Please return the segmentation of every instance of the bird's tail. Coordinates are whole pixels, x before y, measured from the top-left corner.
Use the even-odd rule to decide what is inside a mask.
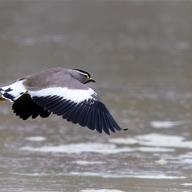
[[[17,81],[12,84],[8,85],[9,86],[0,87],[0,91],[1,95],[0,97],[0,101],[3,100],[8,100],[12,102],[19,98],[22,95],[27,91],[24,85],[22,80],[19,80]]]

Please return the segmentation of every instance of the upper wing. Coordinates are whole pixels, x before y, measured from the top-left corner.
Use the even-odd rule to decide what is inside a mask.
[[[121,129],[115,121],[110,113],[103,103],[99,101],[95,92],[91,89],[86,86],[81,84],[81,89],[75,89],[63,87],[56,87],[46,88],[39,90],[31,90],[33,91],[28,90],[28,92],[31,96],[31,97],[38,105],[42,107],[46,110],[53,113],[61,116],[71,122],[80,124],[82,126],[87,126],[89,129],[96,130],[100,133],[103,131],[109,135],[111,131],[114,132]]]

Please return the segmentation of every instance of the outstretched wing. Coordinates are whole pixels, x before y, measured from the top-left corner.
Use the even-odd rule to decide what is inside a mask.
[[[86,126],[92,130],[97,130],[100,134],[103,131],[109,135],[111,131],[114,132],[121,129],[115,121],[110,113],[103,103],[99,101],[96,94],[93,90],[89,88],[84,85],[80,84],[81,89],[75,89],[63,87],[58,87],[46,88],[38,90],[28,91],[35,103],[44,109],[48,111],[63,117],[65,119],[74,123],[78,123],[82,126]]]

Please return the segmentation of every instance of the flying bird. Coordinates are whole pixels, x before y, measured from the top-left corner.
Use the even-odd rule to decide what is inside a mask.
[[[12,106],[13,112],[22,119],[25,120],[30,117],[34,119],[39,116],[43,118],[47,117],[52,113],[62,117],[68,121],[85,127],[85,126],[92,130],[95,130],[100,133],[104,132],[109,135],[110,133],[121,129],[112,116],[109,111],[104,104],[100,101],[96,92],[92,89],[87,86],[87,83],[91,82],[95,82],[91,77],[89,73],[83,70],[77,69],[53,68],[47,70],[30,75],[26,76],[7,86],[1,87],[0,91],[2,99],[8,100],[13,103]]]

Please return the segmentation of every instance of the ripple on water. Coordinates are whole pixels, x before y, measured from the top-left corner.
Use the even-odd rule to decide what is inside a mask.
[[[182,125],[186,123],[185,121],[151,121],[150,123],[151,127],[159,129],[165,129],[174,128],[178,126]]]
[[[82,165],[86,165],[84,166],[89,165],[96,165],[105,164],[105,162],[101,161],[89,161],[81,160],[77,160],[79,161],[74,161],[75,164]]]
[[[183,164],[188,166],[188,169],[192,164],[192,152],[187,152],[189,153],[182,154],[178,156],[177,157],[177,161],[179,161],[179,163]]]
[[[33,137],[29,137],[25,138],[26,140],[36,142],[41,142],[46,140],[46,138],[41,136],[31,136]]]
[[[79,191],[82,192],[125,192],[120,190],[114,189],[93,189],[89,188],[91,189],[86,189]]]
[[[100,153],[103,154],[112,154],[124,152],[131,152],[133,151],[131,148],[127,147],[120,148],[118,147],[114,144],[110,144],[92,143],[78,143],[76,144],[70,144],[54,146],[49,146],[35,147],[27,146],[20,148],[20,150],[27,151],[35,152],[50,153],[65,153],[70,154],[74,153],[78,154],[86,152]]]
[[[171,152],[175,150],[170,148],[156,147],[137,147],[133,148],[127,147],[120,147],[114,144],[94,143],[77,143],[75,144],[71,144],[52,146],[43,146],[39,147],[25,146],[20,148],[20,150],[25,151],[35,152],[46,153],[64,153],[71,154],[90,153],[98,153],[106,155],[109,154],[113,154],[129,152],[138,152],[136,151],[145,152]]]
[[[118,144],[132,144],[132,143],[146,146],[163,147],[181,148],[192,148],[192,141],[186,141],[184,137],[180,136],[173,135],[169,135],[152,133],[150,134],[140,135],[130,139],[129,137],[125,138],[118,138],[110,139],[110,142]]]
[[[111,173],[104,172],[84,171],[85,172],[71,171],[73,172],[63,173],[54,173],[54,176],[73,176],[90,177],[109,178],[107,179],[116,178],[134,178],[138,179],[161,180],[170,180],[181,179],[185,179],[186,177],[181,175],[175,176],[177,175],[168,175],[161,172],[146,172],[140,171],[137,173],[133,172],[127,173],[115,173],[111,172]],[[12,173],[15,175],[25,176],[36,177],[53,176],[53,173],[44,173],[41,172],[37,173]]]
[[[188,187],[186,186],[192,186],[192,183],[183,183],[180,185]]]
[[[138,174],[133,173],[127,174],[119,173],[121,174],[110,173],[106,173],[90,172],[69,172],[68,175],[73,176],[79,176],[90,177],[94,177],[111,178],[130,178],[147,179],[151,179],[156,180],[163,179],[167,180],[167,179],[171,180],[176,179],[184,179],[187,177],[182,176],[168,175],[161,173],[150,173],[152,172],[147,173],[141,172]]]

